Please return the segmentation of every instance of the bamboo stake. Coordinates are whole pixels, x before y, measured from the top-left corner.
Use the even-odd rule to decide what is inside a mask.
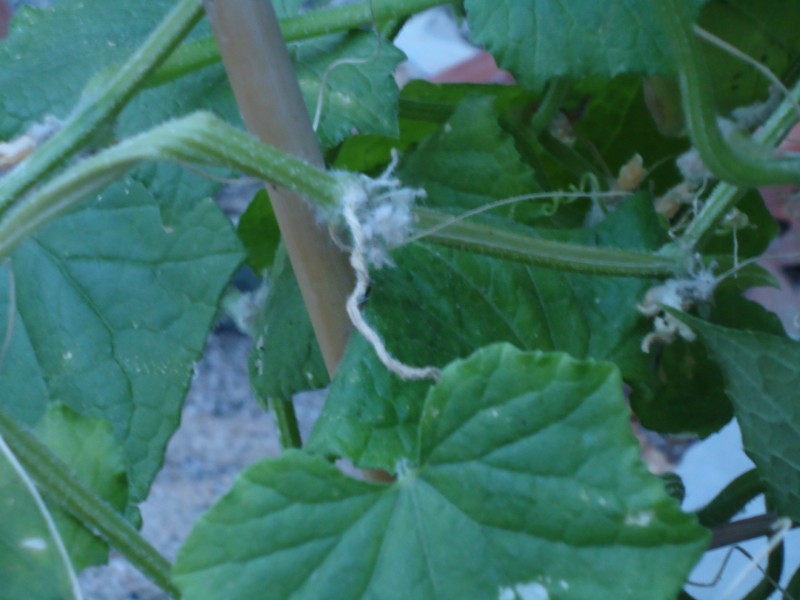
[[[264,0],[205,0],[205,6],[232,86],[243,118],[249,131],[263,141],[300,157],[316,166],[325,166],[278,23],[272,3]],[[329,374],[333,376],[352,328],[344,308],[354,281],[347,255],[337,248],[326,233],[322,231],[311,208],[294,193],[268,185],[271,202]]]

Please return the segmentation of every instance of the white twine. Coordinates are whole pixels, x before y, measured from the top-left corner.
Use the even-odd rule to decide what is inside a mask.
[[[351,233],[352,243],[349,260],[356,274],[356,284],[346,303],[346,310],[354,326],[372,346],[379,359],[390,372],[405,380],[439,379],[440,370],[434,366],[418,367],[409,366],[397,359],[389,352],[380,336],[367,322],[359,306],[368,291],[370,281],[368,265],[372,263],[379,267],[391,263],[386,248],[401,244],[406,238],[413,222],[411,207],[416,198],[424,196],[424,191],[402,187],[400,181],[391,175],[397,163],[397,154],[393,151],[391,164],[378,179],[360,178],[359,184],[349,188],[342,199],[342,214]]]
[[[736,590],[749,575],[755,570],[762,570],[759,565],[761,561],[768,557],[783,540],[791,529],[793,524],[790,518],[782,517],[776,520],[772,527],[774,534],[768,538],[768,541],[764,548],[756,555],[752,557],[750,563],[747,568],[743,569],[729,585],[721,597],[721,600],[728,600],[733,597]],[[782,591],[779,585],[778,589]]]

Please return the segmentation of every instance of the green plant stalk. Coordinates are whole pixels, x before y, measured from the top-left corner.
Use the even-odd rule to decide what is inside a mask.
[[[199,112],[177,120],[168,122],[123,142],[75,165],[26,197],[5,214],[0,223],[0,257],[6,258],[19,243],[41,227],[72,208],[89,195],[97,192],[143,160],[168,160],[229,167],[296,191],[305,197],[313,199],[322,213],[337,206],[344,185],[342,177],[311,166],[299,159],[259,142],[246,133],[233,127],[210,113]]]
[[[800,597],[800,568],[798,568],[792,576],[789,582],[784,589],[784,599],[791,599]]]
[[[415,213],[420,231],[435,230],[421,238],[426,241],[501,258],[529,263],[534,265],[590,274],[643,277],[677,274],[682,266],[675,260],[660,256],[618,249],[587,246],[537,238],[473,222],[460,221],[453,223],[453,216],[428,209],[416,208]]]
[[[716,186],[705,202],[702,209],[690,224],[677,243],[682,250],[690,253],[701,248],[714,233],[718,226],[729,212],[741,199],[744,194],[745,190],[730,183],[722,182]],[[767,121],[754,135],[754,141],[769,146],[775,146],[783,140],[799,119],[791,99],[785,99]],[[800,82],[793,87],[790,93],[792,100],[800,100]]]
[[[279,434],[279,439],[281,446],[284,450],[292,448],[302,449],[302,439],[299,428],[298,422],[292,401],[283,398],[275,397],[270,399],[269,405],[274,415]]]
[[[283,36],[286,42],[317,37],[328,34],[341,32],[378,23],[402,19],[421,11],[452,2],[447,0],[370,0],[323,10],[313,11],[299,16],[282,19],[280,25]]]
[[[209,36],[186,41],[176,48],[167,58],[144,82],[145,87],[155,87],[169,83],[189,74],[211,65],[219,63],[221,59],[218,47],[213,37]]]
[[[202,12],[201,0],[181,0],[126,63],[98,88],[89,87],[61,129],[26,160],[0,180],[0,216],[6,211],[11,204],[81,147],[98,129],[121,109],[149,75],[169,54],[200,19]]]
[[[530,126],[533,132],[537,136],[548,128],[560,109],[568,95],[571,88],[570,80],[563,78],[558,78],[549,83],[544,96],[537,110],[531,119]]]
[[[728,521],[742,510],[752,500],[757,496],[764,493],[765,487],[758,474],[757,469],[751,469],[733,480],[713,499],[704,507],[697,511],[698,522],[704,527],[711,528],[722,524]]]
[[[789,158],[772,157],[766,158],[741,155],[727,143],[718,126],[708,71],[690,19],[687,13],[687,3],[683,0],[665,0],[657,3],[678,71],[682,103],[691,139],[706,166],[720,179],[732,184],[745,187],[800,183],[800,161]]]
[[[57,501],[63,508],[91,531],[96,532],[118,550],[138,569],[162,589],[177,598],[181,594],[171,582],[171,564],[109,505],[76,477],[69,467],[55,455],[31,433],[20,426],[0,407],[0,432],[22,465],[47,495],[48,499]]]
[[[314,203],[323,215],[334,215],[346,188],[358,180],[358,175],[325,171],[258,141],[209,113],[199,112],[177,120],[168,122],[123,142],[79,163],[27,197],[0,221],[0,261],[8,256],[17,245],[45,224],[75,207],[81,200],[98,191],[144,160],[167,160],[229,167],[297,192]],[[676,273],[679,263],[666,257],[617,249],[590,247],[536,238],[476,223],[453,221],[453,216],[417,207],[415,211],[422,230],[440,228],[426,237],[428,241],[513,260],[585,273],[636,276],[666,275]]]
[[[374,1],[374,13],[370,8],[369,2],[345,5],[341,7],[311,11],[298,16],[280,20],[280,28],[285,41],[290,42],[306,40],[328,34],[343,32],[370,25],[375,21],[381,23],[405,18],[416,13],[442,4],[441,0],[413,0],[399,1]],[[148,87],[165,84],[182,76],[221,61],[219,49],[214,38],[209,36],[181,44],[170,56],[145,82]]]
[[[785,546],[784,539],[782,536],[776,546],[769,552],[766,569],[761,580],[744,596],[742,600],[767,600],[776,590],[780,588],[780,583],[783,573],[785,554]],[[766,508],[769,513],[773,513],[775,509],[774,504],[767,495],[765,499]],[[775,535],[779,534],[774,531],[767,534],[768,541]]]

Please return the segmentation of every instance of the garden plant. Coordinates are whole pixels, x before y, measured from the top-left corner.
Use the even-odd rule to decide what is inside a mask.
[[[434,0],[377,0],[349,3],[291,0],[61,0],[48,9],[19,9],[0,50],[0,599],[81,598],[76,572],[106,560],[111,546],[173,597],[192,599],[691,599],[690,572],[705,551],[762,536],[770,543],[757,587],[725,591],[730,598],[800,598],[800,576],[783,572],[783,536],[800,514],[800,349],[775,314],[742,296],[751,287],[775,285],[774,276],[757,264],[780,231],[758,188],[800,184],[800,157],[776,149],[800,118],[800,2],[794,0],[465,0],[450,5],[476,42],[515,78],[515,85],[409,83],[400,91],[392,75],[404,56],[391,42],[408,17],[441,3]],[[245,468],[225,495],[197,522],[172,565],[139,535],[139,508],[160,468],[205,339],[223,309],[226,287],[243,264],[265,282],[248,309],[232,310],[254,339],[249,368],[255,395],[277,422],[284,451]],[[642,461],[631,423],[659,433],[708,437],[734,419],[742,430],[744,449],[756,465],[696,514],[682,511],[680,479],[652,475]],[[266,182],[234,227],[212,200],[224,182],[244,176]],[[294,393],[328,386],[326,402],[309,438],[301,440],[292,403]],[[760,493],[766,496],[766,514],[737,521],[740,509]],[[364,474],[360,479],[339,470],[335,459],[346,459]]]

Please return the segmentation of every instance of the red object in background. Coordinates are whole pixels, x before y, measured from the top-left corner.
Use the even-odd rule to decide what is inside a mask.
[[[12,12],[6,0],[0,0],[0,40],[6,37],[8,33],[8,24],[11,18]]]
[[[483,52],[475,57],[443,71],[430,78],[433,83],[480,83],[513,84],[514,80],[512,75],[506,71],[499,69],[491,55]]]
[[[781,288],[758,288],[748,291],[747,297],[758,302],[779,315],[787,332],[791,337],[800,338],[800,296],[797,291],[800,287],[800,200],[797,187],[782,186],[778,187],[761,188],[760,192],[770,212],[782,226],[783,233],[772,245],[759,264],[770,271],[780,282]],[[796,126],[790,133],[780,147],[782,151],[800,153],[800,126]]]

